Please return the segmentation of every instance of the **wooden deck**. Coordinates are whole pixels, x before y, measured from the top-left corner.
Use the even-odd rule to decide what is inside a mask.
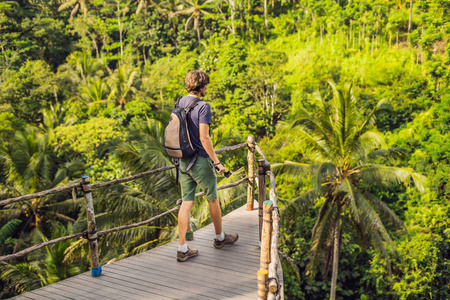
[[[238,232],[239,240],[235,245],[216,250],[212,245],[212,240],[214,236],[214,229],[212,224],[194,232],[194,240],[187,244],[199,250],[199,256],[182,263],[176,261],[177,240],[150,250],[146,252],[102,267],[103,271],[100,277],[94,278],[87,272],[14,298],[15,299],[150,299],[190,299],[195,300],[218,299],[257,299],[257,275],[260,253],[258,233],[258,216],[257,209],[246,211],[244,206],[223,217],[223,227],[225,232]]]

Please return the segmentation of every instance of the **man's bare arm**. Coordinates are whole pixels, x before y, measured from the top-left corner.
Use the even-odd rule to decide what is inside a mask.
[[[218,159],[213,147],[212,141],[209,134],[209,124],[205,123],[200,123],[199,126],[199,130],[200,140],[203,146],[203,147],[214,163],[215,164],[219,163],[219,159]],[[225,169],[222,164],[217,165],[218,169],[219,168],[218,172],[219,174],[223,174],[225,170]]]

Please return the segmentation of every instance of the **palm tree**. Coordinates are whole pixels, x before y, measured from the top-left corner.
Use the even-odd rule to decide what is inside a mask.
[[[171,17],[175,15],[178,11],[182,10],[183,8],[182,2],[179,0],[164,0],[160,2],[156,8],[159,12],[163,14]]]
[[[76,116],[70,113],[63,105],[59,103],[55,105],[50,105],[50,107],[46,108],[41,111],[43,115],[43,122],[40,126],[46,131],[52,130],[59,126],[70,126],[74,124],[77,120]]]
[[[6,174],[6,183],[0,185],[0,195],[6,198],[29,194],[53,188],[61,184],[67,183],[67,169],[74,163],[63,164],[58,168],[56,162],[52,144],[53,140],[53,132],[42,133],[36,128],[29,127],[24,132],[17,132],[11,148],[0,147],[0,161],[4,167],[4,174]],[[20,245],[20,241],[25,237],[25,233],[34,228],[41,228],[45,220],[57,220],[66,223],[75,221],[65,214],[66,210],[69,212],[76,208],[71,204],[54,206],[55,199],[62,195],[51,195],[22,202],[10,204],[0,211],[0,222],[2,223],[14,219],[23,219],[24,224],[21,228],[21,232],[14,251],[16,251]]]
[[[41,250],[36,253],[30,255],[29,260],[35,259],[35,261],[15,264],[15,265],[4,262],[0,263],[1,269],[0,274],[0,278],[8,283],[5,292],[16,293],[21,293],[42,287],[43,286],[54,283],[80,273],[80,269],[77,264],[69,261],[65,261],[65,252],[72,241],[64,241],[45,247],[45,259],[39,260],[43,255]],[[51,237],[55,238],[72,233],[70,224],[67,228],[60,223],[55,223],[54,230]],[[45,242],[48,240],[43,233],[37,230],[37,235],[38,242]],[[83,260],[84,258],[79,259]]]
[[[87,85],[82,85],[80,88],[80,97],[82,101],[88,105],[98,104],[102,104],[115,103],[112,99],[114,95],[114,91],[111,91],[105,80],[101,78],[96,78],[94,79],[90,79]]]
[[[71,12],[70,17],[71,18],[77,13],[80,8],[83,13],[83,16],[86,17],[87,11],[86,1],[84,0],[63,0],[61,5],[59,6],[58,11],[64,10],[70,8],[74,7],[73,8]]]
[[[114,72],[110,70],[109,83],[111,91],[113,92],[116,99],[116,103],[122,111],[125,107],[125,104],[132,99],[132,96],[136,93],[141,81],[139,77],[138,70],[128,65],[119,63],[118,68]]]
[[[77,85],[81,83],[87,85],[92,78],[102,77],[104,74],[103,70],[106,64],[102,59],[98,59],[92,58],[91,54],[85,51],[81,52],[75,52],[71,53],[67,59],[68,63],[62,66],[62,72],[67,72],[68,76],[67,76],[73,83]]]
[[[297,198],[294,203],[305,205],[314,205],[314,199],[324,197],[312,234],[312,245],[310,251],[310,260],[307,267],[307,274],[314,276],[319,265],[323,264],[326,275],[328,264],[332,264],[332,274],[330,299],[335,299],[339,257],[343,223],[347,222],[356,230],[363,244],[368,240],[385,258],[390,271],[389,259],[384,243],[391,247],[393,255],[395,252],[391,239],[379,215],[390,218],[395,224],[406,230],[400,219],[380,200],[368,191],[367,187],[376,184],[391,185],[400,183],[409,184],[413,181],[416,188],[423,192],[423,177],[415,173],[411,169],[388,166],[378,163],[386,160],[404,157],[404,150],[395,148],[386,148],[382,134],[375,129],[376,115],[382,111],[388,111],[390,107],[383,99],[366,117],[359,113],[357,106],[357,100],[353,95],[351,86],[344,90],[339,89],[329,81],[334,97],[329,103],[316,94],[315,102],[316,110],[313,114],[304,109],[300,110],[300,117],[291,124],[294,129],[311,163],[286,162],[273,168],[295,175],[301,170],[314,174],[314,188]]]
[[[177,12],[174,14],[179,14],[190,15],[186,22],[185,27],[185,31],[187,31],[188,26],[191,20],[194,20],[194,28],[197,32],[199,45],[201,41],[199,28],[200,26],[200,21],[202,16],[205,15],[205,16],[211,14],[208,10],[217,0],[183,0],[183,7],[185,8]]]

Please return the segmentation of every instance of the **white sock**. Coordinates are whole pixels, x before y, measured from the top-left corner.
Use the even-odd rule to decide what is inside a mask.
[[[183,244],[185,245],[179,245],[178,247],[178,251],[180,251],[184,253],[188,251],[187,243]]]
[[[219,235],[216,234],[216,238],[220,241],[223,241],[225,237],[223,232]]]

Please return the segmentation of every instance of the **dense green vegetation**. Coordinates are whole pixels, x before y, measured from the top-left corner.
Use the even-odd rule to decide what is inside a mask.
[[[164,125],[176,97],[184,94],[184,77],[191,69],[202,69],[210,73],[211,81],[206,98],[213,107],[213,139],[216,147],[243,142],[249,134],[254,135],[272,163],[278,163],[277,188],[283,218],[279,248],[282,252],[287,299],[325,299],[330,297],[334,245],[339,245],[336,279],[336,299],[450,299],[450,181],[449,139],[450,123],[450,4],[448,0],[410,1],[310,1],[199,0],[123,1],[42,1],[19,0],[0,2],[1,53],[0,58],[0,200],[78,181],[81,176],[89,175],[94,183],[117,178],[171,164],[162,147]],[[86,222],[82,194],[62,193],[0,208],[0,255],[6,255],[46,240],[84,230]],[[168,172],[123,185],[97,190],[94,195],[99,230],[140,221],[174,206],[179,194],[173,173]],[[81,239],[57,244],[17,260],[1,263],[1,297],[6,298],[71,276],[89,268],[87,241]],[[176,216],[169,216],[152,225],[112,234],[100,239],[101,264],[141,252],[176,237]],[[235,174],[231,180],[244,175],[245,152],[234,152],[220,158]],[[244,203],[245,193],[237,189],[221,196],[226,212]],[[194,212],[195,227],[209,222],[204,203],[200,201]],[[334,166],[346,171],[362,169],[365,164],[367,173],[335,172]],[[375,170],[387,165],[392,172]],[[334,125],[328,128],[327,117]],[[318,145],[329,150],[322,153]]]

